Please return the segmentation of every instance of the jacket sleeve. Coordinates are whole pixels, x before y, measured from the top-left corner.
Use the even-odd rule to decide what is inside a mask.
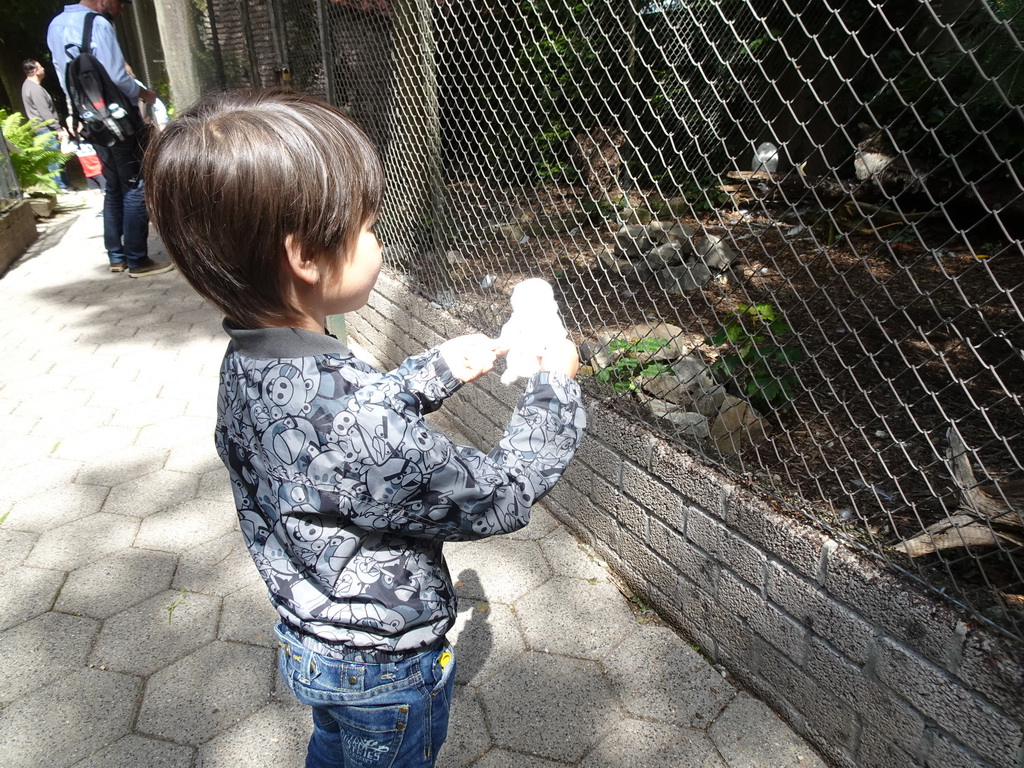
[[[436,347],[423,353],[410,357],[388,375],[396,378],[404,389],[418,399],[422,413],[427,414],[435,411],[440,408],[444,400],[461,388],[462,384],[451,372],[447,364]]]
[[[398,377],[358,390],[346,406],[347,414],[335,419],[334,439],[341,455],[350,457],[343,471],[345,479],[332,487],[318,486],[319,495],[355,526],[409,536],[453,541],[474,539],[519,530],[529,522],[530,507],[555,485],[572,458],[584,434],[586,417],[577,383],[562,374],[540,373],[531,378],[498,445],[487,454],[470,447],[457,445],[445,435],[429,427],[422,418],[422,382],[418,375]],[[429,403],[434,393],[427,387]]]

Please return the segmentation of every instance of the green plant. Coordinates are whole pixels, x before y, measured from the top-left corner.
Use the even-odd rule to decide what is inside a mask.
[[[168,624],[172,624],[172,619],[173,613],[178,606],[185,604],[187,595],[186,591],[183,589],[179,589],[179,596],[176,600],[169,604],[167,608],[168,618]]]
[[[58,188],[55,178],[59,171],[50,168],[63,166],[69,156],[57,150],[48,148],[54,138],[51,133],[37,134],[36,130],[42,121],[34,118],[29,120],[19,112],[8,113],[0,108],[0,130],[5,138],[15,149],[10,153],[12,165],[21,188],[27,194],[39,192],[57,192]]]
[[[756,405],[764,409],[787,410],[796,396],[797,379],[793,366],[804,358],[802,351],[794,345],[777,343],[793,331],[772,305],[766,303],[753,305],[740,304],[725,325],[705,340],[705,344],[726,349],[711,367],[715,374],[735,381],[738,388]]]
[[[638,389],[637,378],[654,378],[665,373],[671,372],[670,366],[664,362],[650,361],[649,356],[666,346],[670,342],[659,338],[625,339],[613,339],[608,345],[609,351],[621,353],[614,362],[596,372],[594,378],[599,381],[609,384],[617,391],[624,392]]]

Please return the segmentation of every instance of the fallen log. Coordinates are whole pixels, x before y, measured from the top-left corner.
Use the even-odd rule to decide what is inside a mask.
[[[956,511],[946,519],[927,527],[924,532],[897,545],[895,549],[912,557],[918,557],[944,549],[978,546],[994,546],[1004,541],[1024,548],[1024,520],[1021,515],[1024,505],[1024,482],[1013,481],[999,485],[979,485],[967,455],[967,448],[956,429],[951,426],[947,432],[946,462],[961,497]]]

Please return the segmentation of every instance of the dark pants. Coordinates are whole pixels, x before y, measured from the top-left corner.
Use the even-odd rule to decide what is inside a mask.
[[[95,145],[96,151],[102,164],[105,183],[104,214],[104,243],[111,264],[127,262],[129,268],[141,266],[148,262],[148,228],[149,222],[144,200],[144,183],[142,177],[142,161],[145,150],[145,133],[140,133],[110,147]]]

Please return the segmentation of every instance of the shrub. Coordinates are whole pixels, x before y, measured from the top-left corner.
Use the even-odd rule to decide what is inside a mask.
[[[21,188],[27,194],[42,192],[57,192],[59,188],[55,179],[60,170],[51,170],[51,167],[62,167],[69,156],[58,150],[47,148],[52,141],[52,134],[37,134],[36,130],[42,121],[35,118],[29,120],[19,112],[8,113],[0,108],[0,131],[13,148],[10,153],[12,165]]]

